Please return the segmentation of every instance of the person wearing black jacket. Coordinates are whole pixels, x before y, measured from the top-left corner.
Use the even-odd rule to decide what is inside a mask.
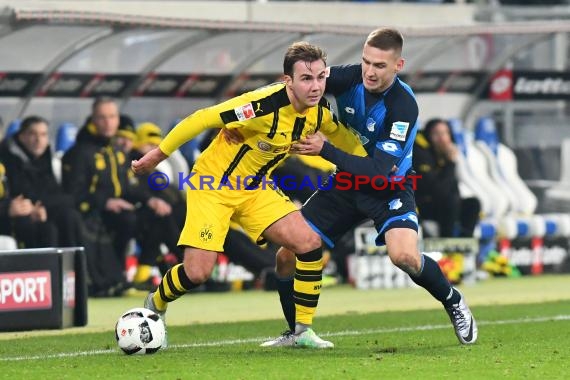
[[[56,234],[55,228],[52,224],[47,222],[47,214],[43,208],[36,205],[29,199],[22,195],[10,196],[9,183],[6,173],[6,169],[0,158],[0,235],[5,235],[12,236],[16,241],[18,248],[36,248],[53,246],[55,244]]]
[[[88,240],[97,252],[93,252],[90,271],[92,279],[96,283],[92,291],[93,295],[120,295],[123,290],[126,251],[130,240],[134,238],[136,229],[136,216],[135,211],[137,203],[146,201],[136,190],[137,186],[132,185],[137,179],[130,173],[126,155],[111,144],[119,126],[119,113],[118,106],[114,100],[107,98],[98,98],[93,102],[92,113],[78,133],[76,144],[63,156],[62,171],[62,183],[65,191],[73,195],[77,207],[84,219]],[[114,255],[108,255],[110,249]],[[108,246],[101,245],[109,242]]]
[[[81,219],[79,213],[75,210],[72,197],[64,192],[57,182],[53,172],[51,151],[49,145],[48,128],[48,120],[38,116],[29,116],[22,121],[19,131],[13,136],[4,141],[0,147],[0,155],[6,167],[6,173],[9,179],[10,193],[16,196],[22,196],[30,200],[37,211],[46,214],[47,223],[49,223],[52,237],[44,238],[44,244],[62,246],[80,246],[82,242],[81,237]],[[55,228],[57,235],[57,239],[53,238]]]
[[[147,201],[144,206],[137,208],[137,229],[136,238],[140,246],[140,252],[137,269],[133,282],[134,287],[143,290],[152,290],[154,286],[151,275],[152,266],[157,265],[164,274],[169,268],[169,260],[182,261],[183,250],[177,244],[180,232],[184,224],[186,211],[186,203],[181,192],[173,183],[165,188],[155,188],[149,184],[150,175],[138,176],[138,190]],[[127,115],[121,115],[121,120],[118,132],[115,137],[115,145],[129,157],[128,161],[139,159],[148,151],[159,145],[161,138],[161,128],[151,123],[141,123],[135,131],[132,120]],[[160,247],[163,242],[173,255],[163,256]]]
[[[453,141],[451,131],[447,121],[440,119],[432,119],[427,122],[423,132],[417,134],[414,146],[414,167],[418,175],[423,176],[417,182],[417,188],[415,194],[417,206],[423,219],[433,220],[439,225],[439,237],[471,237],[476,224],[479,219],[480,204],[477,199],[473,198],[462,199],[459,192],[458,181],[456,174],[456,163],[459,152],[457,147]]]

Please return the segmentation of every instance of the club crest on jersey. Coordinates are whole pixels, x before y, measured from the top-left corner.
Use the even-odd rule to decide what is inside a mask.
[[[270,144],[264,141],[258,141],[257,144],[258,148],[263,151],[267,152],[271,151],[271,147],[272,148]]]
[[[375,125],[375,120],[371,118],[368,118],[366,124],[367,129],[371,132],[374,131]]]
[[[407,122],[398,121],[393,123],[391,129],[390,134],[390,138],[401,141],[405,141],[406,135],[408,130],[409,124],[408,122]]]
[[[240,121],[244,121],[256,117],[253,107],[251,103],[248,103],[248,104],[238,107],[237,106],[234,110],[238,120]]]
[[[392,210],[397,210],[402,207],[403,203],[401,202],[400,198],[398,198],[391,200],[389,203],[389,209]]]

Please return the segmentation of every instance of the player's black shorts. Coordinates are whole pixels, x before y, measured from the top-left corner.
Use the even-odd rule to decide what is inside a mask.
[[[316,232],[320,234],[321,238],[328,246],[333,247],[335,242],[351,229],[368,219],[372,219],[378,232],[376,244],[380,246],[385,244],[384,235],[387,230],[394,228],[408,228],[418,231],[418,221],[413,189],[411,183],[405,182],[404,189],[394,186],[394,190],[372,191],[367,192],[352,190],[340,190],[333,186],[328,190],[317,190],[302,207],[302,214]]]

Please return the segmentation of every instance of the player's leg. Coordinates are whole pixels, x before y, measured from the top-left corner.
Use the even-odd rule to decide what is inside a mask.
[[[323,242],[333,249],[335,242],[343,236],[347,231],[366,218],[363,214],[356,209],[352,191],[340,191],[333,187],[330,191],[319,190],[304,204],[301,212],[311,227],[320,235]],[[280,280],[278,289],[284,314],[290,327],[294,322],[291,316],[294,312],[293,291],[294,257],[292,252],[283,247],[278,251],[276,261],[276,272]]]
[[[320,238],[308,225],[295,205],[279,190],[264,189],[256,192],[255,196],[245,202],[237,209],[233,219],[241,225],[246,233],[255,241],[267,239],[278,245],[282,245],[295,253],[296,259],[296,278],[295,283],[297,326],[299,334],[306,330],[311,337],[314,344],[324,346],[331,343],[322,341],[309,329],[318,301],[322,276],[322,250]]]
[[[145,302],[144,306],[164,316],[168,303],[177,299],[190,290],[204,283],[210,276],[215,264],[218,252],[223,251],[223,246],[234,208],[224,191],[194,190],[187,190],[187,214],[184,228],[181,233],[178,245],[185,247],[183,262],[172,267],[165,274],[157,290],[150,293]]]
[[[428,256],[420,253],[417,248],[417,232],[407,228],[394,228],[388,230],[385,235],[387,250],[393,263],[401,269],[407,272],[415,283],[424,288],[435,298],[443,304],[454,326],[457,337],[462,344],[473,344],[477,339],[477,328],[475,320],[461,293],[451,285],[436,262]]]
[[[194,289],[208,280],[214,268],[217,258],[218,252],[191,247],[186,247],[184,251],[184,258],[183,262],[174,266],[167,271],[156,291],[152,295],[152,310],[161,314],[165,313],[169,303],[174,301],[190,290]]]
[[[369,203],[370,208],[375,211],[375,222],[379,230],[379,235],[377,239],[377,244],[385,242],[389,256],[393,264],[409,274],[411,278],[415,283],[424,288],[435,298],[442,303],[449,315],[455,328],[456,334],[461,343],[466,344],[474,343],[477,338],[477,329],[475,321],[461,294],[449,282],[443,274],[438,264],[431,258],[420,253],[418,249],[418,220],[415,211],[415,203],[411,189],[396,192],[382,202],[372,202],[364,196],[362,203]]]
[[[296,346],[318,348],[327,348],[334,347],[333,343],[320,339],[312,329],[313,318],[317,308],[321,288],[323,263],[322,258],[322,248],[320,238],[307,224],[299,211],[295,211],[277,220],[264,231],[263,236],[274,243],[282,246],[293,252],[300,252],[295,254],[295,269],[293,293],[295,308],[295,320],[294,341]]]
[[[366,217],[358,212],[354,206],[353,198],[349,192],[333,189],[329,191],[317,191],[305,204],[301,210],[304,218],[328,246],[334,247],[334,242],[344,235],[348,229]],[[296,311],[294,293],[295,253],[283,246],[278,252],[276,259],[276,273],[278,277],[278,291],[283,312],[288,324],[290,331],[294,331]],[[280,346],[282,341],[290,335],[288,330],[281,337],[264,342],[261,346]]]

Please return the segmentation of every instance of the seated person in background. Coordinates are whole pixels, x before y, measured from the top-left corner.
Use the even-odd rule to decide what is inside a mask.
[[[124,153],[112,145],[112,139],[117,132],[120,120],[117,102],[109,98],[97,98],[92,105],[92,112],[78,133],[76,143],[63,157],[62,170],[62,183],[65,191],[73,195],[76,206],[82,216],[84,223],[88,225],[86,232],[87,265],[92,283],[90,294],[96,296],[120,296],[128,285],[124,276],[126,251],[129,243],[135,236],[136,226],[135,204],[139,200],[134,196],[132,181],[137,179],[129,175],[128,163]]]
[[[75,209],[72,197],[65,193],[56,180],[52,166],[52,157],[49,144],[48,121],[38,116],[30,116],[23,120],[17,133],[4,141],[0,147],[0,156],[5,165],[10,187],[10,193],[21,198],[16,198],[16,202],[22,201],[22,196],[33,203],[33,209],[32,216],[36,215],[36,220],[46,221],[54,226],[58,238],[48,245],[67,246],[80,246],[82,242],[81,235],[81,217]]]
[[[476,198],[461,199],[458,184],[455,168],[459,153],[458,149],[453,141],[450,127],[446,121],[441,119],[433,119],[428,121],[423,131],[418,133],[414,145],[414,168],[418,175],[422,176],[417,182],[417,188],[415,192],[417,206],[422,219],[433,220],[439,225],[439,237],[473,237],[473,231],[479,219],[480,205]]]
[[[5,167],[2,163],[0,157],[0,235],[8,235],[13,237],[17,242],[19,248],[36,248],[54,246],[56,238],[56,232],[53,226],[46,222],[47,216],[44,209],[34,205],[30,199],[25,198],[21,195],[14,197],[10,197],[9,188]]]
[[[164,265],[164,259],[160,247],[162,243],[181,261],[183,252],[177,245],[179,235],[184,223],[186,211],[186,203],[181,192],[176,186],[172,178],[169,186],[165,188],[156,187],[151,177],[154,173],[149,174],[138,177],[138,186],[143,198],[148,200],[145,205],[137,210],[137,230],[136,237],[140,245],[141,251],[134,280],[134,286],[140,289],[147,290],[154,288],[151,277],[151,270],[153,266],[158,265],[164,274],[169,268]],[[153,123],[142,123],[138,127],[134,136],[134,147],[128,155],[130,161],[139,159],[145,154],[159,145],[162,140],[161,128]],[[124,135],[123,128],[119,128],[118,136]]]

